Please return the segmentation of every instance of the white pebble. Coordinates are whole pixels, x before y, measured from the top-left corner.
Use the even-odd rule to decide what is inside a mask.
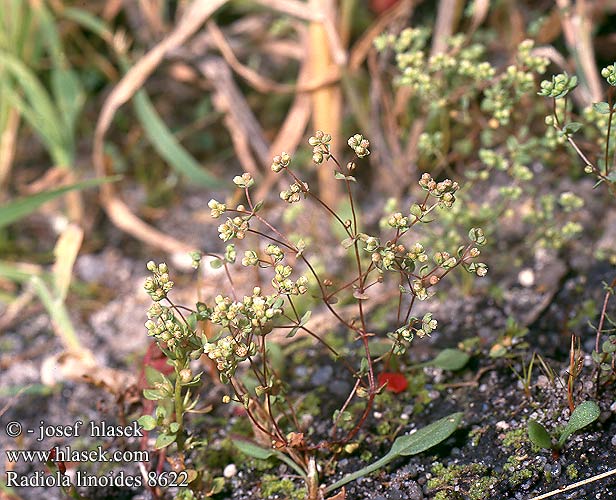
[[[535,278],[534,271],[529,268],[525,268],[520,271],[518,275],[518,281],[521,285],[525,287],[529,287],[533,286],[535,282]]]
[[[237,471],[237,468],[235,464],[231,463],[226,466],[225,467],[223,471],[223,476],[226,478],[230,478],[236,475]]]

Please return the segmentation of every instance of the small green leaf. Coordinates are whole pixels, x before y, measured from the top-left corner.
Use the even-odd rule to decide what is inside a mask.
[[[399,436],[394,442],[389,452],[383,457],[370,465],[344,477],[340,480],[325,488],[325,493],[329,493],[338,488],[344,485],[379,469],[385,466],[399,456],[407,456],[417,454],[434,446],[446,439],[455,431],[461,420],[463,413],[458,412],[436,421],[410,435]]]
[[[155,419],[150,415],[142,415],[137,421],[143,428],[144,430],[149,431],[153,430],[156,426],[156,419]]]
[[[598,102],[592,104],[593,109],[597,112],[601,114],[609,114],[610,112],[610,108],[608,103],[606,102]]]
[[[120,179],[120,175],[113,177],[109,177],[96,179],[92,179],[80,182],[67,186],[52,190],[46,191],[15,200],[9,202],[0,207],[0,228],[12,223],[24,217],[37,210],[41,205],[58,197],[70,191],[85,189],[109,182],[114,182]]]
[[[551,437],[550,436],[543,425],[534,420],[529,420],[527,428],[528,436],[532,443],[541,448],[547,449],[551,449],[552,447]]]
[[[166,398],[166,395],[161,392],[160,390],[152,389],[144,389],[143,392],[144,397],[149,400],[161,400]]]
[[[423,213],[422,209],[421,209],[420,205],[416,204],[412,204],[410,208],[410,214],[414,215],[418,219],[422,217]]]
[[[606,353],[611,353],[616,352],[616,344],[610,340],[606,340],[602,345],[602,351]]]
[[[456,371],[464,367],[471,357],[465,352],[458,350],[459,349],[448,348],[440,352],[429,364],[430,365],[446,370]]]
[[[169,430],[171,434],[177,434],[177,433],[179,430],[180,425],[176,422],[172,422],[169,426]]]
[[[297,464],[284,454],[275,450],[263,448],[245,439],[237,438],[232,440],[233,445],[243,453],[251,457],[256,458],[261,460],[265,460],[271,457],[275,457],[287,464],[292,468],[302,477],[306,477],[306,472]]]
[[[155,444],[155,448],[157,449],[161,449],[166,447],[176,441],[177,437],[177,435],[173,434],[160,434],[157,438]]]
[[[304,326],[309,320],[313,311],[309,310],[305,312],[300,320],[300,326]]]
[[[221,268],[223,264],[221,259],[217,258],[210,260],[210,265],[213,269],[217,269]]]
[[[558,442],[559,448],[561,447],[570,435],[597,420],[600,414],[600,409],[596,402],[592,401],[585,401],[577,406],[574,410],[567,425],[563,431]]]
[[[449,437],[458,427],[463,416],[463,412],[458,412],[438,420],[416,431],[415,433],[398,437],[394,442],[390,451],[401,456],[411,456],[422,452],[437,445]]]
[[[570,134],[574,133],[578,131],[583,127],[582,123],[578,122],[570,122],[563,127],[563,132],[566,134]]]
[[[186,321],[189,328],[194,331],[197,327],[197,323],[199,319],[198,313],[194,312],[187,316]]]
[[[237,439],[232,441],[235,447],[239,449],[244,454],[257,459],[261,460],[265,460],[276,455],[275,450],[263,448],[247,440],[241,439]]]

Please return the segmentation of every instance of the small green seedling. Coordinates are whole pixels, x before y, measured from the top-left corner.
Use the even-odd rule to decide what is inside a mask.
[[[428,366],[433,366],[445,370],[456,371],[462,369],[467,364],[470,359],[470,355],[467,353],[458,349],[450,348],[446,348],[439,353],[434,359],[418,364],[414,365],[413,368],[422,368]]]
[[[385,456],[370,465],[344,477],[340,480],[325,488],[325,493],[330,493],[344,485],[379,469],[383,467],[400,456],[409,456],[418,454],[428,449],[433,447],[447,439],[457,429],[463,416],[463,412],[457,412],[434,422],[431,424],[420,429],[413,434],[400,436],[394,441],[390,450]]]
[[[552,438],[543,425],[534,420],[530,420],[528,424],[528,434],[531,441],[540,448],[551,449],[554,457],[557,458],[565,442],[570,435],[580,430],[595,421],[599,417],[600,409],[596,402],[592,401],[585,401],[577,406],[572,413],[568,423],[558,439],[555,443]]]

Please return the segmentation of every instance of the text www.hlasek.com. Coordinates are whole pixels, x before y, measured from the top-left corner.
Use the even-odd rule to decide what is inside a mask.
[[[27,463],[38,462],[143,462],[150,462],[149,450],[117,450],[112,452],[105,450],[100,446],[92,450],[74,450],[69,446],[61,447],[57,446],[49,450],[6,450],[6,456],[9,462],[23,462]]]

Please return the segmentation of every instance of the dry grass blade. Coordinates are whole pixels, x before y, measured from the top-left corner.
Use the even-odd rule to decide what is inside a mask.
[[[332,85],[313,92],[312,97],[312,123],[315,130],[327,131],[332,137],[332,152],[334,156],[338,156],[340,140],[340,128],[342,109],[342,96],[340,86]],[[323,78],[335,59],[330,49],[325,24],[318,22],[312,22],[309,27],[309,46],[308,51],[312,78]],[[340,192],[341,184],[331,181],[331,172],[327,169],[323,168],[317,170],[318,176],[320,197],[329,206],[336,207],[341,199]],[[331,20],[336,18],[335,8],[331,0],[310,0],[309,9],[324,12]]]
[[[473,9],[473,13],[470,27],[468,33],[469,38],[473,34],[486,18],[489,11],[490,4],[490,0],[475,0]]]
[[[440,0],[438,6],[437,17],[432,40],[431,55],[437,54],[443,52],[447,46],[447,40],[452,34],[454,30],[454,25],[456,24],[460,14],[461,14],[460,9],[462,3],[455,0]]]
[[[214,88],[213,102],[217,110],[225,114],[225,121],[230,134],[236,148],[236,152],[245,170],[254,175],[258,174],[256,164],[251,155],[248,146],[255,152],[258,162],[263,166],[268,165],[270,160],[269,153],[269,146],[265,138],[261,127],[234,81],[229,67],[223,59],[218,57],[207,57],[198,64],[198,68]]]
[[[4,129],[0,137],[0,202],[3,195],[2,188],[5,184],[11,172],[15,152],[17,133],[20,121],[20,116],[18,111],[14,108],[10,108],[7,114],[7,117]]]
[[[207,24],[207,30],[216,46],[227,63],[232,69],[258,91],[264,93],[274,92],[289,93],[294,91],[294,86],[290,85],[280,84],[261,75],[244,65],[238,60],[222,32],[215,22],[209,21]]]
[[[248,83],[258,91],[264,93],[283,93],[283,94],[314,91],[339,81],[340,77],[340,72],[338,66],[331,65],[324,74],[310,80],[305,79],[295,85],[291,84],[282,84],[263,76],[241,63],[237,58],[231,46],[218,26],[213,21],[207,23],[208,32],[211,36],[213,42],[229,66]],[[305,55],[303,49],[300,54]],[[264,52],[266,52],[267,47],[264,47]],[[275,50],[276,45],[272,46]]]
[[[409,11],[414,6],[414,0],[401,0],[377,18],[375,22],[369,27],[351,49],[349,60],[349,68],[351,72],[357,71],[365,60],[369,52],[372,48],[373,41],[379,35],[394,21],[403,16],[408,15]]]
[[[127,72],[105,101],[96,126],[93,147],[93,163],[98,174],[106,171],[103,148],[105,135],[110,126],[116,111],[136,93],[168,53],[185,43],[218,8],[225,4],[227,0],[195,0],[188,8],[174,30],[163,40],[142,57],[140,61]],[[112,187],[108,186],[101,189],[102,203],[109,217],[115,225],[137,238],[163,250],[170,252],[186,251],[189,246],[163,233],[148,225],[131,212],[130,208],[116,196]]]
[[[329,44],[333,59],[337,65],[344,65],[347,61],[347,55],[345,51],[332,19],[327,12],[317,6],[307,7],[306,3],[295,0],[256,0],[254,1],[270,9],[273,9],[304,20],[322,24]]]
[[[126,204],[116,196],[112,196],[104,200],[105,211],[112,222],[120,229],[131,235],[137,239],[151,246],[162,250],[171,254],[179,253],[184,254],[195,249],[188,244],[180,241],[154,228],[146,223],[134,214]]]
[[[65,301],[72,277],[73,266],[81,246],[83,240],[84,232],[80,227],[75,224],[69,224],[60,236],[55,246],[54,251],[55,261],[52,268],[52,273],[54,280],[57,293],[60,300]]]
[[[567,62],[560,52],[553,47],[554,46],[548,45],[550,46],[535,47],[532,51],[533,56],[541,57],[545,57],[549,59],[552,63],[556,64],[562,71],[566,70],[567,66]]]
[[[601,101],[603,93],[601,82],[597,68],[592,39],[592,25],[586,0],[578,0],[574,9],[569,0],[557,0],[556,2],[560,10],[562,25],[567,45],[573,57],[577,73],[580,79],[580,92],[573,93],[572,97],[579,101],[580,105],[584,107],[589,105],[593,102]]]
[[[299,92],[296,94],[292,104],[278,133],[271,145],[269,153],[270,158],[284,151],[291,155],[294,153],[302,139],[310,118],[312,110],[312,99],[308,94]],[[275,183],[277,178],[275,172],[268,168],[268,173],[265,179],[258,188],[256,199],[264,199]],[[304,60],[299,72],[298,81],[298,87],[303,86],[303,82],[310,76],[310,68],[307,60]],[[308,34],[304,34],[304,40]]]
[[[616,474],[616,468],[611,470],[594,476],[586,479],[544,494],[532,498],[529,500],[541,500],[552,497],[561,493],[567,492],[580,487],[586,484],[598,481],[605,478]]]

